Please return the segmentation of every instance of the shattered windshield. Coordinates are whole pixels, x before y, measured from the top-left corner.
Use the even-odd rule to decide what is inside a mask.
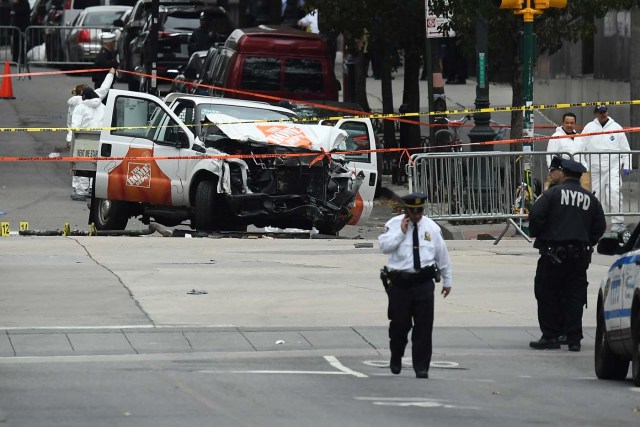
[[[208,114],[222,114],[233,117],[241,121],[249,121],[253,120],[260,121],[287,121],[298,118],[293,114],[260,108],[241,106],[213,104],[199,104],[196,108],[196,113],[194,119],[196,127],[196,132],[199,137],[203,136],[200,124]]]

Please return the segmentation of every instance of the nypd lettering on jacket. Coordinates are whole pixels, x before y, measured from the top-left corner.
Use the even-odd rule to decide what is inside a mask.
[[[586,211],[588,211],[591,203],[591,199],[589,195],[579,191],[563,188],[561,191],[561,198],[560,203],[561,205],[577,207],[581,208]]]

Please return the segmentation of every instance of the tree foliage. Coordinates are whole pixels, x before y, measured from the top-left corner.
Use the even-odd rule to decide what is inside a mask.
[[[498,8],[500,0],[429,0],[430,9],[437,15],[450,18],[450,24],[443,30],[451,29],[464,40],[475,40],[475,24],[479,13],[488,20],[489,53],[488,70],[489,78],[493,80],[506,80],[511,83],[513,90],[513,105],[523,105],[523,68],[521,58],[521,36],[523,29],[523,16],[514,14],[512,10]],[[640,0],[568,0],[566,8],[560,9],[551,8],[536,16],[534,26],[538,54],[551,54],[559,50],[565,42],[574,42],[591,37],[596,33],[595,19],[603,17],[609,10],[624,10],[640,6]],[[520,137],[522,128],[522,114],[515,111],[512,115],[512,136]],[[475,47],[473,43],[467,43],[465,46],[467,55],[472,57]]]
[[[394,109],[391,88],[391,70],[398,62],[398,53],[402,52],[404,56],[405,74],[405,81],[403,101],[409,111],[418,111],[420,98],[418,80],[419,75],[420,57],[424,49],[425,33],[424,0],[404,0],[400,2],[396,0],[305,0],[305,6],[310,9],[319,9],[319,26],[322,33],[343,34],[346,50],[354,57],[365,50],[374,51],[378,56],[382,65],[381,80],[383,99],[383,112],[392,113]],[[400,143],[404,146],[416,146],[420,144],[420,130],[416,125],[406,132],[407,137]],[[393,123],[385,123],[385,144],[394,137]],[[366,66],[357,70],[358,75],[356,85],[360,82],[366,83]]]

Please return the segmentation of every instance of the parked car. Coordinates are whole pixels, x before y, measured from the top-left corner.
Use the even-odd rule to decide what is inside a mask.
[[[269,100],[276,103],[278,99],[338,101],[338,85],[333,64],[329,57],[327,46],[323,38],[318,35],[292,29],[286,26],[264,26],[235,30],[227,40],[220,54],[213,79],[213,85],[232,90],[228,91],[213,89],[211,95],[256,100]]]
[[[140,66],[139,58],[134,58],[131,50],[132,42],[141,32],[146,23],[151,12],[152,0],[139,0],[134,6],[129,21],[125,23],[122,30],[122,34],[116,46],[120,69],[130,71],[135,71],[136,66]],[[180,0],[175,1],[169,0],[159,0],[160,7],[177,7],[184,6],[198,11],[209,10],[206,6],[213,3],[212,1],[194,0],[190,1]],[[231,32],[235,28],[223,8],[212,8],[218,16],[218,32],[221,36],[226,38]],[[132,74],[126,73],[119,73],[118,78],[120,81],[129,83],[129,90],[138,90],[140,83]]]
[[[68,26],[72,25],[72,24],[80,13],[86,8],[100,6],[133,6],[137,0],[64,0],[64,10],[63,25]]]
[[[104,31],[114,31],[114,21],[120,19],[126,11],[132,8],[129,6],[97,6],[84,9],[77,17],[72,25],[74,29],[70,31],[66,38],[66,44],[68,51],[68,58],[69,62],[93,62],[102,46],[100,35]]]
[[[598,295],[597,310],[597,322],[595,338],[595,371],[598,378],[603,379],[614,379],[621,380],[627,378],[630,362],[632,366],[632,379],[635,386],[640,387],[640,225],[632,233],[629,239],[624,244],[622,236],[618,235],[605,236],[600,241],[597,248],[599,253],[609,255],[617,255],[606,276],[602,281]]]
[[[192,88],[192,84],[198,77],[202,71],[202,66],[204,61],[207,56],[208,51],[199,51],[193,53],[185,66],[177,70],[179,74],[173,79],[171,87],[171,92],[190,93]]]
[[[167,83],[168,79],[173,79],[177,74],[176,70],[182,65],[186,65],[189,59],[188,41],[191,34],[200,24],[200,14],[204,11],[211,16],[217,17],[213,22],[226,22],[227,27],[232,27],[228,16],[220,7],[215,9],[182,5],[161,6],[159,13],[159,22],[158,45],[156,65],[157,75],[159,77],[158,84]],[[144,73],[144,68],[150,48],[151,15],[149,16],[140,34],[130,42],[130,53],[131,63],[128,65],[134,67],[134,71]],[[142,92],[147,90],[148,79],[141,77],[139,88]],[[218,37],[223,37],[222,32]]]

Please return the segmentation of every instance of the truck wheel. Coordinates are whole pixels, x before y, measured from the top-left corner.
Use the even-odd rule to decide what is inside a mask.
[[[629,368],[629,361],[623,359],[612,351],[608,344],[606,333],[604,314],[604,310],[601,304],[599,304],[597,318],[597,324],[595,338],[595,352],[594,357],[596,374],[599,379],[605,379],[618,380],[625,379]]]
[[[111,200],[92,197],[91,204],[91,218],[97,230],[125,230],[128,220],[128,212],[125,202]]]
[[[195,207],[194,219],[196,229],[201,230],[215,230],[214,212],[215,208],[216,190],[214,182],[205,180],[200,182],[196,190]]]
[[[632,320],[632,329],[631,327],[632,335],[632,376],[633,382],[636,387],[640,387],[640,308],[635,311],[635,316]],[[638,304],[639,300],[636,300],[636,304]]]

